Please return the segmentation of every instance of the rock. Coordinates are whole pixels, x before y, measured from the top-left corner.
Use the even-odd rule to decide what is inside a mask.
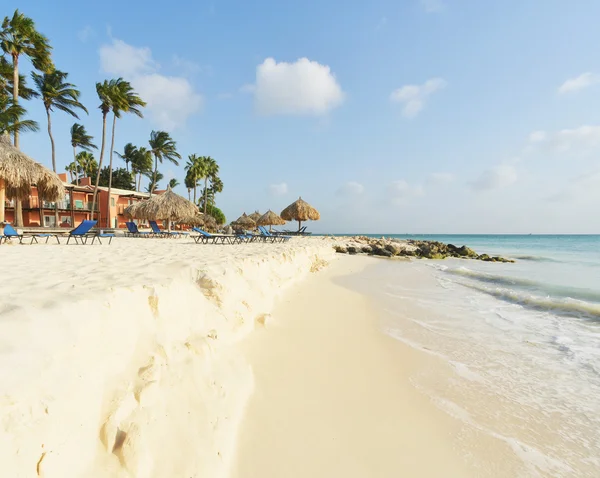
[[[490,258],[491,257],[486,254],[482,254],[477,257],[478,260],[487,261],[490,259]]]
[[[347,252],[350,254],[355,254],[359,251],[358,250],[357,248],[353,246],[349,246],[347,249]]]
[[[369,254],[373,252],[373,248],[369,245],[368,245],[361,247],[361,251],[364,253],[368,253]]]
[[[393,243],[389,243],[383,248],[386,250],[390,252],[391,252],[391,254],[395,256],[401,253],[401,248],[394,244]]]
[[[344,254],[348,252],[346,248],[342,246],[336,245],[334,248],[337,253],[341,253]]]
[[[392,257],[393,253],[388,250],[384,248],[378,247],[377,248],[373,248],[372,254],[378,256],[388,257]]]
[[[476,252],[464,245],[459,248],[456,249],[456,252],[459,256],[464,257],[468,257],[475,258],[478,256]]]

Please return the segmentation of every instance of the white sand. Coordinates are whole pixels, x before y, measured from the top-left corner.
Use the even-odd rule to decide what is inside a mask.
[[[308,272],[334,256],[329,240],[296,238],[286,245],[254,244],[233,246],[199,245],[187,240],[116,238],[111,246],[0,245],[3,280],[0,299],[0,476],[14,478],[42,476],[47,478],[108,477],[223,477],[229,474],[235,438],[244,406],[253,389],[252,372],[236,343],[269,314],[281,290],[305,277]]]
[[[234,474],[235,478],[268,477],[356,478],[373,477],[467,477],[478,475],[468,469],[453,444],[461,423],[436,408],[426,397],[415,390],[408,381],[412,370],[428,358],[380,332],[375,313],[366,297],[335,284],[336,278],[358,271],[377,260],[373,258],[344,256],[329,267],[287,292],[264,330],[255,332],[244,341],[247,356],[255,375],[256,389],[248,404],[239,437]]]

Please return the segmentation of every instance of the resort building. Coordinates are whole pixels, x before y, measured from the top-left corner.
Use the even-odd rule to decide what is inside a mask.
[[[27,200],[22,201],[23,219],[23,227],[60,227],[71,228],[75,227],[83,221],[92,217],[92,202],[94,189],[91,178],[81,178],[78,185],[74,185],[67,182],[67,174],[63,173],[58,175],[63,182],[66,190],[66,197],[61,201],[56,202],[40,201],[36,187],[33,185],[31,194]],[[108,187],[99,187],[98,196],[96,201],[94,219],[97,219],[99,227],[114,228],[126,228],[125,223],[128,219],[124,215],[124,209],[130,205],[149,197],[148,193],[111,188],[110,207],[108,203]],[[14,223],[15,200],[5,200],[5,218],[7,222]],[[58,205],[59,224],[55,224],[55,209]],[[112,224],[107,224],[109,206]]]

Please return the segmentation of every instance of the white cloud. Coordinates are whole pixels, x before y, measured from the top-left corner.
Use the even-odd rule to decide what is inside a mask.
[[[438,185],[451,183],[455,179],[455,175],[451,173],[445,172],[436,172],[431,174],[430,175],[430,179],[434,184],[438,184]]]
[[[410,118],[416,116],[424,107],[427,99],[435,92],[446,87],[447,83],[443,78],[433,78],[428,80],[423,85],[406,85],[393,91],[390,96],[390,101],[403,104],[403,112],[404,116]]]
[[[272,58],[268,58],[256,68],[256,84],[242,87],[243,91],[253,93],[257,112],[263,115],[324,115],[342,104],[344,98],[344,94],[329,66],[319,64],[306,58],[302,58],[293,63],[282,62],[278,63]]]
[[[576,128],[560,130],[556,132],[550,133],[543,131],[537,131],[530,134],[530,142],[540,145],[544,148],[553,152],[562,153],[570,152],[575,153],[586,153],[597,149],[600,145],[600,126],[596,125],[583,125]]]
[[[485,191],[503,188],[511,185],[517,181],[518,175],[514,166],[507,164],[500,164],[483,172],[479,178],[475,181],[472,184],[473,189],[477,191]]]
[[[283,182],[281,183],[276,184],[272,184],[269,186],[269,190],[272,196],[281,196],[287,194],[288,190],[288,186],[287,183]]]
[[[445,7],[442,1],[440,0],[419,0],[419,2],[422,8],[428,13],[437,13],[443,11]]]
[[[558,92],[562,94],[567,93],[575,92],[586,88],[596,84],[600,83],[600,75],[588,72],[582,74],[577,77],[566,80],[558,89]]]
[[[186,59],[179,56],[180,55],[175,54],[172,58],[172,62],[174,67],[179,68],[184,74],[191,75],[197,73],[203,72],[208,74],[212,74],[212,68],[208,66],[203,67],[199,64],[191,60]]]
[[[86,25],[86,26],[77,32],[78,37],[80,41],[85,42],[96,34],[94,30],[90,25]]]
[[[350,181],[341,186],[336,192],[337,195],[350,196],[362,195],[365,189],[363,185],[359,183],[354,181]]]
[[[112,44],[102,45],[99,50],[101,65],[103,71],[112,75],[121,76],[130,81],[143,100],[147,102],[147,108],[153,121],[159,128],[170,131],[184,125],[188,118],[202,109],[203,97],[195,91],[193,86],[185,77],[177,76],[166,76],[159,73],[160,65],[153,59],[150,48],[132,46],[119,39],[112,39]]]
[[[529,136],[529,141],[532,143],[537,143],[545,141],[547,137],[547,133],[544,131],[533,131]]]
[[[404,180],[397,180],[392,182],[388,185],[387,192],[390,202],[395,205],[406,205],[412,198],[424,196],[424,188],[420,185],[412,185]]]

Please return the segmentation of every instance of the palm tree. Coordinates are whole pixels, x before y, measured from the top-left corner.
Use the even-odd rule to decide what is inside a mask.
[[[123,154],[119,153],[120,152],[114,151],[117,156],[125,162],[126,166],[126,169],[129,173],[129,164],[133,162],[134,158],[138,151],[137,147],[131,143],[127,143],[124,148]]]
[[[90,134],[89,136],[84,126],[75,122],[70,129],[71,139],[71,144],[73,148],[73,151],[75,162],[77,162],[77,149],[78,147],[86,151],[90,151],[93,149],[97,149],[97,146],[92,142],[93,138]],[[77,177],[77,179],[77,185],[79,182]]]
[[[99,108],[102,113],[102,137],[99,163],[96,177],[92,203],[92,219],[94,214],[98,189],[99,186],[100,174],[103,162],[105,148],[106,118],[112,107],[112,102],[114,95],[114,91],[115,85],[118,80],[113,79],[111,80],[105,80],[101,83],[96,83],[96,91],[101,102]]]
[[[186,164],[185,169],[189,175],[190,183],[193,183],[194,197],[193,202],[196,203],[197,199],[197,195],[196,195],[198,183],[205,175],[205,164],[202,157],[200,157],[195,154],[188,155],[188,160]]]
[[[147,175],[147,176],[150,180],[150,182],[146,188],[146,192],[153,194],[152,193],[158,188],[158,184],[164,177],[164,175],[158,171],[154,170],[155,171],[150,171]]]
[[[176,165],[180,164],[176,161],[182,157],[176,150],[176,143],[166,131],[152,131],[149,143],[151,152],[155,159],[153,185],[157,185],[158,181],[156,175],[158,171],[158,163],[162,163],[165,158]]]
[[[69,173],[70,183],[72,184],[75,180],[77,177],[78,166],[76,162],[71,162],[66,166],[65,170]]]
[[[197,182],[195,178],[190,172],[189,170],[188,170],[184,181],[186,189],[187,187],[188,193],[188,198],[191,202],[191,191],[197,186]],[[195,203],[195,198],[194,201]]]
[[[0,33],[0,48],[12,58],[13,74],[13,104],[18,106],[20,77],[19,74],[19,59],[21,55],[28,57],[32,62],[34,68],[45,73],[51,72],[54,68],[51,58],[51,47],[47,38],[36,30],[35,24],[31,18],[27,17],[16,9],[11,19],[5,16]],[[19,132],[17,128],[14,133],[14,143],[15,147],[19,148]]]
[[[152,155],[151,151],[144,147],[136,148],[136,154],[133,156],[131,164],[131,173],[138,176],[136,190],[140,192],[141,185],[141,181],[142,175],[147,175],[153,172],[153,164]]]
[[[97,173],[98,168],[98,164],[92,153],[88,151],[80,151],[76,156],[75,162],[77,166],[77,173],[84,177],[91,177]]]
[[[119,78],[115,84],[113,91],[113,102],[112,106],[113,116],[113,121],[110,153],[109,170],[107,217],[108,225],[110,228],[111,220],[111,210],[110,203],[112,184],[112,164],[115,135],[116,120],[120,117],[122,112],[136,114],[139,118],[143,117],[140,107],[145,107],[146,104],[133,89],[130,83]]]
[[[218,177],[214,177],[211,181],[211,186],[209,189],[209,193],[210,193],[212,197],[212,201],[211,205],[214,206],[215,201],[215,197],[217,193],[221,193],[223,190],[223,184],[222,180]]]
[[[14,135],[15,131],[28,131],[35,132],[39,130],[39,126],[37,122],[33,120],[24,119],[27,113],[26,109],[20,105],[16,105],[12,104],[12,98],[0,97],[0,133],[6,132]]]
[[[79,119],[75,109],[79,108],[87,113],[87,109],[80,103],[79,99],[80,93],[73,84],[66,82],[68,73],[57,70],[41,75],[32,71],[32,78],[41,97],[47,114],[48,130],[48,134],[50,138],[52,150],[52,164],[54,172],[57,172],[56,166],[55,145],[51,125],[51,112],[55,109],[65,112]]]
[[[13,91],[12,106],[19,108],[19,90],[21,75],[19,75],[19,59],[22,54],[30,59],[35,69],[44,72],[49,72],[53,70],[54,66],[51,59],[51,48],[47,38],[36,30],[35,25],[32,19],[23,15],[16,9],[12,18],[4,17],[0,32],[0,48],[12,58],[13,77],[12,85]],[[17,197],[15,211],[15,225],[23,226],[22,203]],[[19,132],[24,124],[17,122],[13,124],[13,139],[15,147],[19,148]],[[24,112],[24,109],[16,112]]]
[[[168,184],[168,186],[172,189],[176,187],[180,184],[178,180],[175,178],[171,178]]]
[[[209,157],[204,157],[205,169],[205,177],[204,175],[205,183],[204,211],[206,215],[207,207],[208,181],[211,180],[211,183],[218,175],[219,171],[219,167],[217,163],[213,158]]]
[[[54,173],[57,173],[56,162],[55,142],[52,133],[51,112],[55,108],[80,119],[74,109],[78,108],[84,110],[87,114],[87,110],[79,101],[80,93],[73,84],[66,82],[68,74],[59,70],[55,70],[50,73],[45,73],[41,75],[35,72],[31,74],[36,88],[42,99],[46,111],[48,132],[51,144],[52,164]],[[55,203],[55,224],[58,225],[59,220],[58,203]]]

